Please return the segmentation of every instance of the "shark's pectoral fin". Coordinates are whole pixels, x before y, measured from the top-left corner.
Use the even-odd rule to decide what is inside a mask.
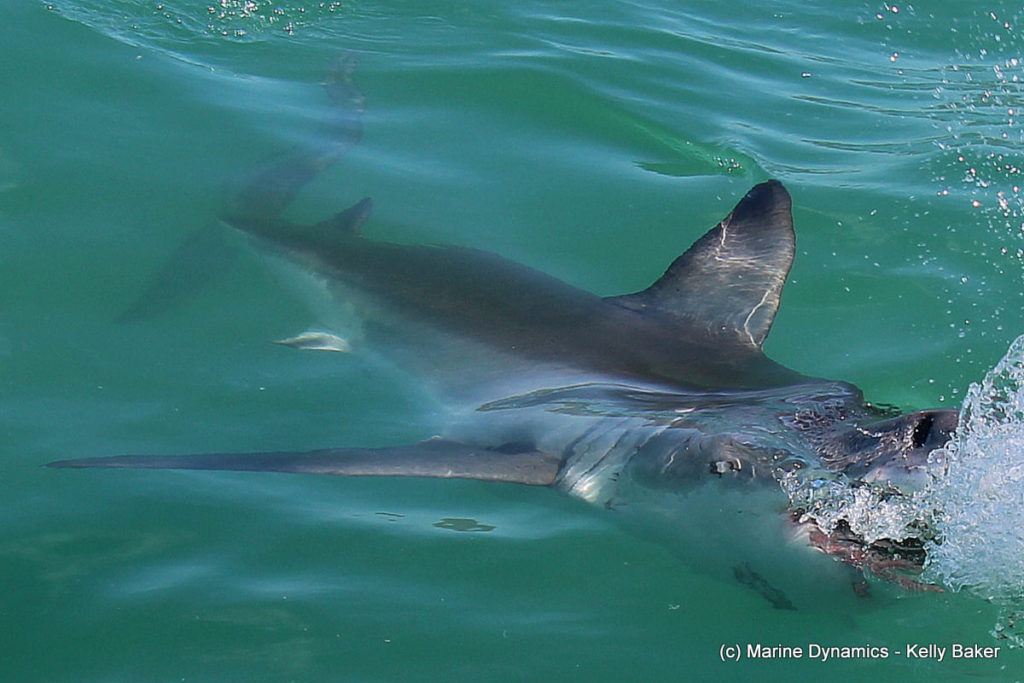
[[[756,186],[741,200],[730,214],[673,262],[664,275],[646,290],[634,294],[610,298],[617,304],[636,310],[647,310],[678,317],[706,327],[712,334],[738,337],[744,343],[759,349],[768,335],[778,307],[782,288],[793,261],[795,248],[790,196],[779,181],[769,181]]]
[[[459,442],[437,438],[410,445],[370,449],[364,448],[325,449],[303,452],[224,453],[164,456],[130,455],[65,460],[48,463],[49,467],[68,468],[127,468],[262,471],[350,476],[390,476],[473,479],[545,486],[554,483],[560,467],[560,459],[523,445],[513,444],[498,449],[473,446]]]

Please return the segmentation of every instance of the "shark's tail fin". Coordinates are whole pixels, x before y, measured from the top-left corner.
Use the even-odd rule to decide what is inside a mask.
[[[372,449],[358,448],[327,449],[304,452],[224,453],[161,456],[131,455],[64,460],[48,463],[49,468],[126,468],[259,471],[352,476],[389,476],[447,478],[461,478],[545,486],[555,482],[560,466],[560,459],[525,445],[513,444],[496,449],[473,446],[436,437],[416,444]]]
[[[362,138],[365,100],[352,78],[356,63],[355,57],[346,54],[339,58],[327,72],[324,87],[332,104],[321,121],[319,131],[311,144],[301,145],[285,154],[268,160],[250,174],[223,212],[223,219],[231,225],[238,220],[245,222],[255,219],[262,221],[277,217],[293,201],[300,190],[317,175],[339,159]]]
[[[344,54],[328,70],[323,86],[331,102],[311,143],[301,145],[260,165],[242,180],[220,213],[220,218],[226,223],[246,232],[254,232],[254,225],[265,230],[282,228],[276,221],[286,207],[291,204],[300,190],[318,174],[340,158],[362,138],[364,98],[352,78],[357,61],[352,55]],[[156,273],[137,300],[116,319],[120,322],[129,322],[179,307],[230,271],[237,247],[225,238],[222,226],[211,222],[191,233],[162,268]],[[353,220],[356,230],[368,213],[368,204],[366,199],[351,210],[366,209]]]

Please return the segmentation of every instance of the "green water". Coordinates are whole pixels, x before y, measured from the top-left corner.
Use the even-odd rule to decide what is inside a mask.
[[[339,52],[356,53],[367,109],[364,142],[305,190],[291,215],[313,222],[369,194],[376,208],[366,232],[395,241],[471,244],[517,259],[603,295],[643,288],[757,181],[778,177],[794,195],[799,255],[766,351],[801,372],[855,382],[871,400],[912,408],[954,406],[1024,329],[1019,111],[1023,14],[1011,3],[928,3],[928,8],[852,2],[415,3],[158,3],[133,0],[58,0],[7,6],[0,50],[0,496],[0,681],[658,680],[859,678],[1020,680],[1024,655],[989,636],[997,609],[970,595],[899,595],[812,613],[779,611],[728,576],[713,576],[686,562],[686,549],[646,540],[619,526],[614,515],[542,490],[469,482],[357,480],[242,473],[55,471],[38,467],[57,458],[133,452],[300,449],[410,442],[433,434],[440,417],[411,378],[351,356],[299,352],[267,343],[315,324],[317,318],[252,250],[187,302],[131,324],[114,323],[191,231],[210,223],[232,182],[253,165],[313,134],[326,105],[316,82]],[[865,659],[720,662],[722,644],[885,646],[957,642],[1004,647],[993,660]]]

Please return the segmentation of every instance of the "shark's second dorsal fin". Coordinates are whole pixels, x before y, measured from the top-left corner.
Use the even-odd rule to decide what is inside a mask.
[[[359,235],[362,226],[371,215],[373,206],[371,198],[365,197],[352,206],[338,213],[331,217],[312,226],[312,232],[318,235],[329,237],[333,234],[339,233],[355,235]]]
[[[790,196],[780,182],[772,180],[755,186],[737,205],[730,214],[674,261],[662,277],[649,287],[638,293],[610,298],[612,302],[638,311],[654,311],[683,319],[692,324],[704,326],[712,336],[735,336],[743,343],[760,349],[773,323],[780,299],[781,291],[793,261],[795,248]]]

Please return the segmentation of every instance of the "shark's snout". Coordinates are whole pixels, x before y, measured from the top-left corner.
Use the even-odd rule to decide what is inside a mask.
[[[934,452],[944,447],[954,435],[959,419],[958,411],[949,409],[935,409],[918,411],[879,423],[866,426],[864,430],[878,440],[879,447],[869,460],[850,468],[849,473],[858,475],[861,480],[871,483],[885,483],[901,488],[919,488],[927,483],[927,477],[937,471],[941,464],[941,459],[933,456]]]
[[[944,446],[953,437],[959,421],[959,412],[951,409],[935,409],[920,411],[909,415],[915,420],[913,435],[913,445],[928,452]]]

